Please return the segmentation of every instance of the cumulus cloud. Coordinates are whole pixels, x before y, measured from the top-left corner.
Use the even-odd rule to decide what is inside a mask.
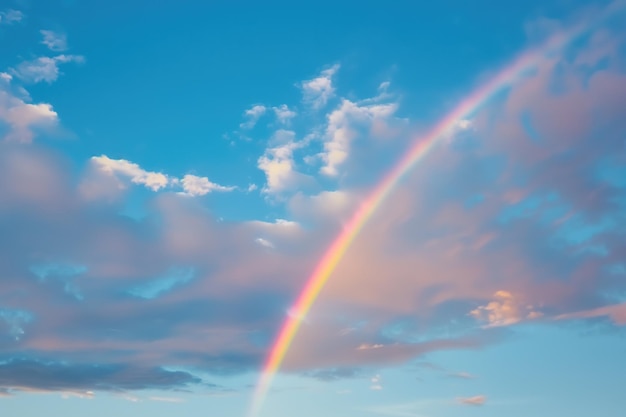
[[[326,130],[324,141],[324,150],[321,156],[324,163],[320,170],[323,174],[330,176],[337,176],[339,173],[339,168],[348,159],[352,143],[355,139],[359,137],[359,129],[366,128],[366,135],[372,135],[372,130],[377,124],[383,122],[395,113],[397,109],[397,104],[393,103],[386,104],[360,105],[344,98],[341,105],[335,110],[328,115],[328,124]]]
[[[51,51],[58,52],[65,51],[67,48],[67,37],[65,34],[56,32],[51,30],[40,30],[40,32],[43,37],[42,44],[48,47]]]
[[[322,71],[318,77],[302,82],[301,86],[303,94],[304,101],[313,108],[317,110],[323,108],[334,95],[335,91],[333,84],[333,77],[340,68],[339,64],[336,64],[331,67]]]
[[[274,144],[266,149],[264,153],[258,160],[258,168],[264,172],[266,177],[266,185],[263,190],[266,193],[275,195],[286,191],[293,190],[301,185],[308,180],[306,176],[297,171],[294,156],[295,151],[306,146],[308,142],[306,139],[296,140],[295,132],[281,129],[276,132],[270,142]]]
[[[85,59],[83,56],[77,55],[62,55],[64,54],[53,57],[40,57],[30,61],[25,61],[21,63],[16,67],[11,70],[11,73],[23,81],[29,83],[38,83],[43,81],[50,83],[55,82],[61,73],[59,67],[60,64],[73,62],[78,63],[83,63]]]
[[[138,164],[122,159],[112,159],[105,155],[91,157],[91,162],[103,172],[112,175],[117,175],[128,178],[134,183],[143,185],[153,191],[157,191],[169,185],[172,180],[165,174],[158,172],[143,170]]]
[[[4,140],[14,142],[30,143],[38,130],[53,129],[58,123],[58,116],[49,103],[30,103],[29,97],[23,92],[18,90],[20,94],[16,94],[13,90],[11,83],[12,79],[11,75],[6,73],[0,73],[0,121],[8,126],[8,130],[4,136]]]
[[[481,406],[485,404],[487,400],[486,396],[482,395],[478,395],[480,396],[466,397],[461,397],[457,398],[457,400],[460,404],[472,406]]]

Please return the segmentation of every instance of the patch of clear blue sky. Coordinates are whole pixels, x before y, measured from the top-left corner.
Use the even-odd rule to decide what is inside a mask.
[[[146,299],[153,299],[158,297],[163,294],[172,290],[176,287],[186,283],[193,279],[195,272],[193,268],[180,268],[172,267],[164,276],[156,278],[148,282],[132,288],[127,292],[133,296]]]

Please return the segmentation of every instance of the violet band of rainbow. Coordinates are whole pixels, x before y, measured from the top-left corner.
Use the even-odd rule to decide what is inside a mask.
[[[457,121],[469,117],[498,92],[514,83],[525,72],[536,66],[547,54],[557,51],[618,10],[622,10],[623,2],[619,6],[609,7],[593,19],[575,26],[552,37],[541,46],[521,54],[489,81],[478,88],[465,98],[449,113],[424,135],[416,138],[409,150],[400,160],[383,178],[359,207],[326,251],[305,284],[288,316],[270,350],[263,368],[261,376],[255,388],[248,417],[256,417],[268,392],[275,375],[279,369],[300,327],[302,320],[308,313],[330,277],[358,234],[405,174],[427,155],[428,151],[456,125]]]

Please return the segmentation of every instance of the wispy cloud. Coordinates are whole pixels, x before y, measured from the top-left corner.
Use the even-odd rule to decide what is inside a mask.
[[[180,180],[185,194],[192,196],[202,196],[214,191],[221,192],[226,192],[235,190],[237,188],[233,186],[223,186],[210,181],[207,177],[201,177],[189,174],[187,174]]]
[[[461,397],[457,398],[457,400],[460,404],[472,406],[482,406],[486,403],[487,399],[485,395],[478,395],[480,396],[465,397]]]
[[[23,20],[25,16],[23,12],[18,10],[10,9],[5,11],[0,11],[0,25],[5,24],[10,24],[19,22]]]
[[[43,39],[41,43],[48,47],[52,51],[57,52],[61,52],[67,50],[67,37],[65,34],[57,32],[50,30],[40,30],[40,32],[43,37]]]
[[[371,378],[370,383],[371,381],[370,389],[375,391],[382,390],[383,388],[381,378],[382,377],[378,374]]]
[[[264,105],[254,105],[249,109],[244,112],[244,116],[247,120],[239,125],[243,129],[252,129],[256,124],[260,118],[262,116],[266,113],[267,109]]]
[[[50,129],[54,127],[58,124],[58,115],[49,103],[30,103],[28,95],[18,89],[21,94],[14,93],[15,88],[12,84],[12,76],[7,73],[0,73],[0,120],[10,127],[3,137],[5,141],[26,143],[30,143],[33,139],[38,129]]]
[[[301,85],[304,102],[311,106],[312,108],[317,110],[323,108],[334,95],[335,93],[335,89],[333,85],[333,77],[340,68],[340,64],[336,64],[331,67],[322,71],[318,77],[302,82]]]
[[[289,125],[291,120],[297,116],[297,113],[289,108],[287,105],[283,104],[279,106],[272,108],[275,114],[277,120],[280,124],[285,125]]]
[[[60,64],[73,62],[78,63],[83,63],[85,60],[83,56],[77,55],[58,55],[54,57],[40,57],[30,61],[26,61],[21,63],[16,67],[11,70],[11,73],[23,81],[29,83],[36,83],[44,81],[50,83],[56,81],[61,73],[59,67]]]

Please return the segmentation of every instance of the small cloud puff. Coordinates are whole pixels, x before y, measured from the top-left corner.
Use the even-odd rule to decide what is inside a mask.
[[[357,350],[366,350],[379,349],[384,347],[384,345],[382,344],[362,344],[357,347]]]
[[[469,315],[481,321],[486,322],[486,327],[495,327],[511,325],[519,322],[523,320],[533,320],[541,317],[542,313],[534,310],[534,306],[530,305],[526,305],[509,292],[500,290],[494,294],[495,301],[490,302],[486,305],[480,306],[469,313]]]
[[[252,129],[256,124],[262,115],[266,112],[267,108],[262,105],[255,105],[244,112],[244,116],[247,120],[239,125],[243,129]]]
[[[382,390],[383,388],[381,381],[381,376],[378,374],[371,378],[370,383],[371,381],[370,389],[378,391],[378,390]]]
[[[461,397],[457,398],[457,402],[464,405],[477,406],[482,406],[486,403],[487,399],[486,396],[482,395],[477,395],[479,396],[467,397]]]
[[[311,106],[314,109],[318,110],[325,106],[330,99],[334,96],[335,89],[332,83],[332,79],[335,74],[340,68],[339,64],[336,64],[331,67],[321,72],[319,76],[313,79],[302,82],[301,86],[303,93],[304,102]]]
[[[290,110],[288,106],[284,104],[280,105],[280,106],[272,108],[275,114],[276,118],[279,123],[284,125],[288,125],[293,118],[297,116],[297,112]]]

